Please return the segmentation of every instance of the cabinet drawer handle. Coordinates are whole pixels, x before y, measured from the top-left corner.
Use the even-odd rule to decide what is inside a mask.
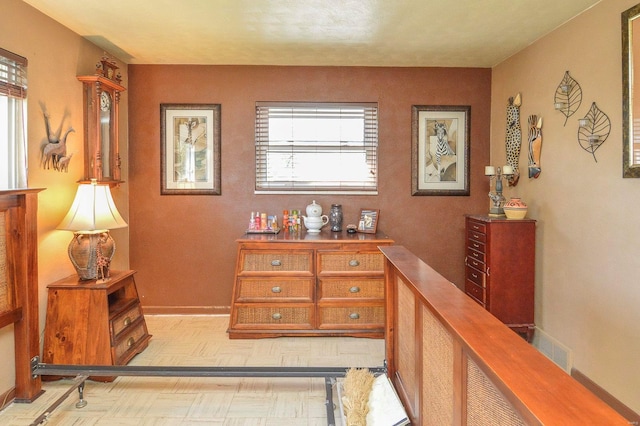
[[[478,248],[480,247],[480,245],[476,243],[473,243],[473,247]]]
[[[279,313],[276,313],[272,314],[272,319],[276,320],[280,320],[282,317],[283,316]]]
[[[350,315],[349,313],[349,318],[355,320],[359,319],[360,317],[359,313],[351,313]]]
[[[360,292],[360,288],[358,286],[354,286],[349,289],[350,294],[351,293],[356,293]]]
[[[126,317],[123,321],[123,326],[125,327],[129,326],[132,322],[132,321],[130,317]]]
[[[280,293],[282,291],[280,286],[275,286],[270,290],[274,293]]]
[[[271,261],[271,266],[277,267],[282,265],[282,264],[281,260],[276,259]]]
[[[127,341],[127,347],[132,347],[135,343],[135,339],[132,337],[130,337]]]
[[[354,259],[349,261],[349,266],[354,267],[356,267],[360,265],[360,262],[356,259]]]

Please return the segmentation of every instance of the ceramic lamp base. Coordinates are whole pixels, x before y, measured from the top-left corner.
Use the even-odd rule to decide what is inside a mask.
[[[108,231],[102,231],[93,233],[75,232],[73,238],[68,247],[68,251],[69,257],[81,280],[91,280],[99,278],[103,280],[109,276],[109,264],[115,252],[115,243]],[[98,262],[101,266],[99,271]]]

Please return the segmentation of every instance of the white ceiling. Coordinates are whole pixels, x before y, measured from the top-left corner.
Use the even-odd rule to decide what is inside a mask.
[[[425,66],[492,67],[602,0],[107,0],[23,0],[29,4],[99,46],[126,63],[139,64],[326,65],[333,66]]]

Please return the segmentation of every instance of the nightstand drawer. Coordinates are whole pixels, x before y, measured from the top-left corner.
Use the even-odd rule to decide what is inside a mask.
[[[137,322],[133,324],[129,330],[125,333],[121,334],[113,347],[114,355],[114,364],[119,365],[124,364],[124,360],[128,361],[129,357],[125,357],[130,350],[134,350],[140,343],[142,341],[146,339],[148,335],[146,331],[145,325],[141,317]]]
[[[284,272],[302,272],[313,273],[312,264],[313,266],[313,251],[310,250],[272,251],[265,250],[257,251],[246,250],[241,253],[241,268],[240,273],[245,272],[257,272],[264,273],[275,272],[279,273]]]
[[[384,273],[384,256],[379,252],[324,252],[318,251],[318,273],[345,272],[371,272]]]
[[[302,329],[308,329],[312,328],[313,320],[313,304],[299,306],[275,306],[267,307],[263,305],[258,306],[244,305],[237,306],[234,326],[241,329],[243,325],[252,328],[256,325],[269,326],[273,326],[273,328]]]
[[[384,278],[358,279],[319,279],[319,289],[318,300],[329,299],[384,299]]]
[[[314,280],[306,278],[296,279],[238,278],[236,300],[241,303],[248,302],[280,301],[281,302],[313,302]]]
[[[111,334],[112,341],[115,341],[118,335],[132,325],[138,318],[142,317],[142,311],[140,305],[137,301],[132,301],[133,303],[128,307],[120,313],[115,316],[110,320],[110,324]]]
[[[372,305],[360,306],[356,305],[350,306],[319,306],[319,329],[374,328],[384,328],[385,316],[384,304],[370,306]]]

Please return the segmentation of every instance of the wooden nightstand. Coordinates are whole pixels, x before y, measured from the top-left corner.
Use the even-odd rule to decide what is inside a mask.
[[[133,275],[135,271],[112,271],[110,280],[103,283],[93,280],[81,281],[76,274],[60,280],[49,285],[43,355],[43,362],[55,364],[100,365],[125,365],[137,354],[143,351],[148,345],[150,338],[141,307]],[[114,379],[101,377],[96,380],[109,381]]]

